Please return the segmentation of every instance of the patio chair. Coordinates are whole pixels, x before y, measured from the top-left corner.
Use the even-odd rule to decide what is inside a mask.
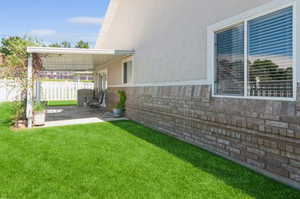
[[[89,106],[92,107],[96,108],[100,108],[103,106],[101,106],[104,100],[105,96],[105,92],[103,91],[102,90],[99,94],[99,98],[96,98],[88,103]]]

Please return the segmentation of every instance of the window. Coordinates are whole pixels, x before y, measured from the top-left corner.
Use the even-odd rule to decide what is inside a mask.
[[[133,66],[132,61],[126,61],[128,62],[124,62],[123,65],[123,84],[133,83],[132,82],[132,76],[133,78],[132,72],[132,68]]]
[[[293,43],[293,5],[253,19],[242,21],[236,25],[228,27],[225,29],[214,30],[214,95],[221,96],[267,97],[288,98],[295,98],[294,87],[295,87],[293,75],[294,74]]]
[[[215,78],[216,76],[215,87],[215,93],[218,95],[231,95],[244,96],[244,26],[245,25],[241,24],[234,27],[229,28],[215,34],[216,46],[216,71]]]

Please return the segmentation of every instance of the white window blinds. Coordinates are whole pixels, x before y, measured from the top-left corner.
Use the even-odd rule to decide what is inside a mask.
[[[249,61],[248,66],[248,95],[253,96],[284,97],[293,97],[293,11],[292,6],[273,13],[255,19],[248,22],[248,53],[249,51],[248,57]]]
[[[293,97],[293,84],[294,86],[293,76],[293,7],[288,7],[251,20],[246,20],[241,24],[215,32],[215,70],[214,95],[235,96],[266,97],[282,97],[289,98]]]
[[[215,73],[216,78],[215,83],[215,93],[219,95],[231,95],[244,96],[244,26],[242,23],[241,25],[235,26],[221,32],[217,32],[215,35],[216,42],[215,46],[216,50],[216,69]]]

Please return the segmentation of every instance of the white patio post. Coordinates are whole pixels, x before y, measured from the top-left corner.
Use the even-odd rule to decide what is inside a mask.
[[[28,81],[27,88],[27,103],[26,108],[27,126],[28,128],[32,128],[33,116],[33,91],[32,87],[33,71],[33,61],[32,54],[30,53],[28,58],[27,81]]]

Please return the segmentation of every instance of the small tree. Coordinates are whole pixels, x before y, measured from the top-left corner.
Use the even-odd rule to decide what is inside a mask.
[[[27,61],[28,55],[26,51],[27,47],[30,46],[36,46],[36,44],[33,40],[25,38],[17,37],[8,37],[10,38],[2,39],[1,44],[0,51],[4,56],[5,57],[3,66],[6,66],[4,71],[3,72],[6,79],[14,80],[21,89],[23,91],[21,94],[21,99],[25,99],[25,92],[26,94],[25,88],[27,88],[27,75]]]
[[[61,43],[61,47],[64,48],[71,48],[72,47],[71,43],[67,41],[64,41]]]
[[[53,43],[49,45],[49,47],[64,48],[72,48],[73,46],[72,47],[71,42],[65,41],[59,43],[57,42],[58,43]],[[89,47],[89,43],[87,42],[82,41],[84,40],[80,40],[79,43],[78,41],[74,47],[77,48],[84,48],[88,49]]]
[[[49,47],[64,48],[71,48],[72,47],[71,43],[67,41],[64,41],[60,43],[54,43],[49,45]]]
[[[59,43],[52,43],[54,44],[50,44],[49,47],[60,48],[63,46]]]
[[[89,47],[89,43],[87,42],[85,42],[81,40],[82,41],[77,42],[77,45],[76,43],[75,48],[84,48],[88,49]]]
[[[20,89],[20,96],[15,99],[14,107],[16,115],[14,119],[16,121],[24,118],[25,114],[25,105],[27,94],[27,89],[28,87],[32,88],[33,85],[28,85],[27,77],[28,55],[27,51],[27,47],[32,46],[39,46],[42,44],[37,41],[31,38],[23,37],[24,38],[12,36],[12,37],[2,39],[0,49],[0,53],[4,54],[4,69],[1,76],[2,76],[6,79],[10,80],[16,88]],[[36,77],[37,71],[42,68],[42,62],[40,58],[36,53],[33,56],[34,63],[33,61],[33,66],[35,70],[34,77]]]

